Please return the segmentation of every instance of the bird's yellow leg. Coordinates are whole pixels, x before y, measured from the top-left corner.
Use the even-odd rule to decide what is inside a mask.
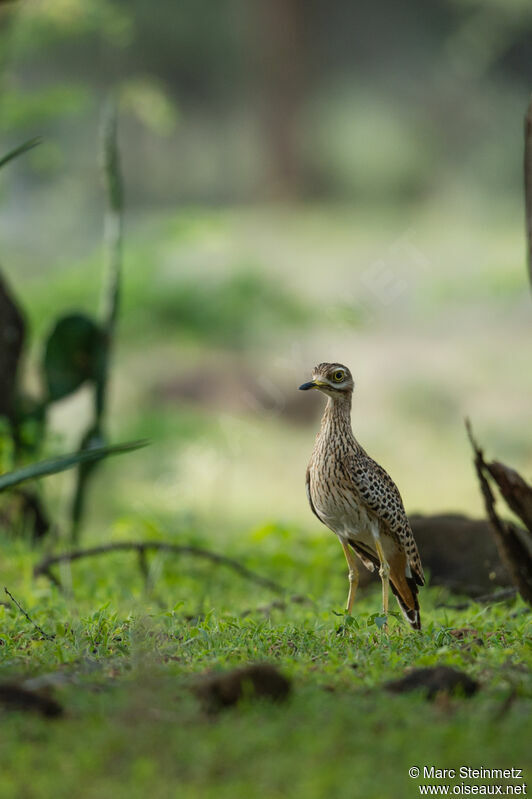
[[[387,618],[388,612],[389,579],[390,571],[390,567],[385,555],[379,538],[375,536],[375,543],[380,563],[379,575],[380,575],[382,583],[382,595],[383,613]]]
[[[349,591],[346,609],[348,614],[351,615],[353,605],[359,581],[359,574],[358,567],[355,556],[348,544],[347,544],[342,540],[341,542],[348,566],[349,572],[348,574],[349,578]]]

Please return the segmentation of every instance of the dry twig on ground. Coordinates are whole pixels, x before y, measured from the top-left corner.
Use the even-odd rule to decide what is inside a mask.
[[[7,596],[8,596],[18,609],[33,626],[45,639],[50,640],[54,640],[55,636],[53,634],[49,634],[45,631],[35,622],[33,620],[20,604],[6,587],[4,587],[4,590]]]

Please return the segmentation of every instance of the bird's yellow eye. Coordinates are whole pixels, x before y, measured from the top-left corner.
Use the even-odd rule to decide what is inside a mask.
[[[341,370],[339,370],[334,373],[333,378],[335,382],[341,382],[344,378],[344,372]]]

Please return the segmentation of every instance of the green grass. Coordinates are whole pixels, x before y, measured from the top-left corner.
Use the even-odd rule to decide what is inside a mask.
[[[224,568],[164,555],[152,556],[147,587],[141,577],[134,555],[120,554],[77,563],[61,575],[71,592],[62,595],[43,578],[33,582],[31,568],[38,555],[20,541],[2,538],[5,583],[37,623],[56,638],[46,641],[12,604],[0,607],[0,653],[3,677],[43,678],[66,709],[65,717],[52,721],[14,710],[2,715],[1,797],[23,797],[217,797],[394,798],[417,796],[417,783],[406,775],[411,765],[529,768],[532,691],[530,617],[520,600],[487,608],[472,603],[464,612],[440,606],[453,601],[439,588],[422,590],[423,633],[411,633],[393,616],[388,636],[374,624],[380,601],[378,586],[360,595],[353,620],[345,620],[340,610],[347,584],[340,552],[328,538],[316,538],[305,553],[298,531],[272,526],[251,533],[229,554],[309,599],[306,604],[291,603],[280,609],[260,610],[276,597]],[[293,682],[293,697],[282,706],[250,700],[215,717],[207,717],[189,689],[199,674],[257,661],[276,663]],[[382,689],[383,682],[401,676],[408,667],[447,664],[460,668],[481,682],[477,696],[429,703],[419,694],[390,695]],[[450,629],[474,627],[474,638],[454,639]],[[215,541],[201,542],[216,550]]]

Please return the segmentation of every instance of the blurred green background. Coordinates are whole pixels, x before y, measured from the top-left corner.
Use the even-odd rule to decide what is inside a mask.
[[[194,530],[213,540],[294,527],[316,537],[327,535],[308,510],[302,481],[321,411],[321,398],[296,392],[316,362],[344,361],[355,374],[354,428],[360,442],[394,475],[409,511],[457,510],[476,515],[483,513],[463,423],[468,414],[490,453],[531,475],[530,299],[526,276],[522,184],[523,120],[531,83],[532,7],[524,0],[411,0],[328,4],[315,0],[160,0],[38,0],[0,5],[0,141],[2,152],[37,134],[44,143],[3,171],[0,189],[1,266],[30,320],[33,344],[25,380],[29,391],[37,391],[41,340],[59,314],[74,309],[96,310],[102,282],[102,229],[104,198],[99,161],[99,119],[109,89],[119,98],[120,144],[126,191],[124,294],[114,364],[110,421],[113,439],[151,437],[151,449],[105,466],[95,478],[87,535],[109,538],[109,520],[116,519],[115,536],[132,535],[141,518],[172,535]],[[54,408],[50,451],[77,447],[90,402],[84,390]],[[72,475],[53,479],[45,488],[60,518]]]

